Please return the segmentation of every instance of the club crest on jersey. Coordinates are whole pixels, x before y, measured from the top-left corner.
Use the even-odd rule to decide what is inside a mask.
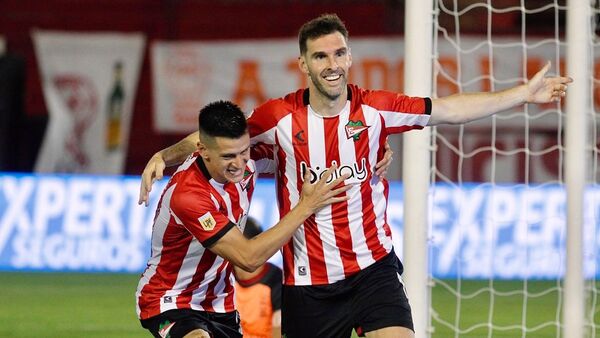
[[[213,217],[210,212],[208,212],[202,216],[198,218],[198,220],[202,228],[206,231],[212,231],[215,227],[217,223],[215,219]]]
[[[239,183],[243,191],[244,190],[245,192],[250,185],[254,172],[249,171],[251,170],[246,169],[244,172],[242,180]]]
[[[370,127],[371,126],[367,126],[361,121],[353,121],[349,120],[345,127],[346,134],[348,139],[352,138],[355,142],[359,140],[361,133]]]

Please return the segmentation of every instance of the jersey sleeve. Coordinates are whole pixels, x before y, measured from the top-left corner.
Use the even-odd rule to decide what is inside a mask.
[[[272,100],[270,100],[256,108],[251,113],[247,120],[249,133],[251,138],[251,144],[262,143],[270,145],[275,144],[276,121],[271,114],[271,111],[277,108],[277,104]]]
[[[276,137],[277,125],[281,119],[292,112],[301,100],[304,90],[299,90],[284,97],[269,100],[253,110],[247,118],[248,128],[251,139],[251,144],[255,144],[260,142],[271,145],[276,144]]]
[[[431,99],[427,97],[413,97],[398,93],[380,90],[364,90],[361,92],[364,103],[378,110],[383,119],[387,133],[400,133],[414,129],[421,129],[425,127],[429,121],[431,110]]]
[[[170,212],[175,219],[176,223],[184,227],[205,247],[210,247],[228,232],[235,225],[230,221],[226,215],[219,211],[218,205],[215,203],[208,192],[195,192],[187,191],[173,194]]]

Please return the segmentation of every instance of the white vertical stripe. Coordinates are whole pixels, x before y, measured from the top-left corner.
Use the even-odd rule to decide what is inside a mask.
[[[370,183],[371,184],[372,192],[373,210],[375,214],[376,223],[379,242],[383,245],[387,252],[391,250],[393,244],[390,237],[386,236],[384,226],[385,217],[384,217],[387,206],[387,202],[384,196],[384,186],[377,176],[374,176]],[[370,153],[370,160],[373,166],[376,164],[378,151],[380,147],[379,142],[379,138],[383,131],[383,126],[380,119],[379,111],[367,105],[363,105],[362,107],[365,118],[371,126],[368,130],[371,150]],[[412,114],[399,114],[402,115],[414,115]]]
[[[363,228],[363,219],[361,187],[360,184],[356,184],[346,193],[351,197],[348,201],[348,215],[349,227],[352,243],[352,247],[357,256],[357,261],[360,268],[363,269],[374,262],[366,241]],[[350,112],[348,103],[346,107],[340,115],[338,131],[338,140],[340,147],[340,167],[347,166],[360,168],[362,164],[357,162],[356,155],[356,146],[353,137],[348,138],[346,131],[346,124],[348,124]],[[351,177],[346,183],[357,182],[361,182]],[[363,132],[360,137],[368,137],[367,133]],[[370,168],[362,168],[370,172]],[[342,275],[338,280],[346,277]],[[364,121],[367,126],[370,124]]]
[[[193,238],[188,247],[188,249],[184,258],[180,269],[179,269],[177,277],[172,289],[165,292],[165,296],[172,296],[172,301],[168,303],[164,303],[164,296],[161,300],[160,305],[161,312],[177,308],[176,304],[178,295],[190,284],[201,258],[205,251],[204,247],[194,238]]]
[[[390,252],[393,244],[391,238],[385,235],[384,222],[385,224],[385,217],[384,217],[387,205],[387,201],[384,197],[384,184],[380,182],[373,186],[372,197],[374,206],[374,210],[379,241],[383,246],[386,250],[386,252]]]
[[[263,143],[271,145],[275,144],[275,139],[276,127],[274,127],[268,130],[267,130],[262,133],[251,138],[251,145],[253,145],[257,143]],[[249,118],[250,116],[246,117]]]
[[[369,161],[371,165],[373,172],[373,178],[377,178],[376,181],[378,181],[378,177],[374,175],[375,169],[374,169],[377,162],[377,154],[380,148],[379,141],[383,126],[382,125],[378,111],[371,107],[366,105],[362,105],[363,114],[365,117],[365,123],[370,126],[367,130],[369,139],[369,145],[370,149],[369,156]]]
[[[339,276],[344,276],[344,271],[343,264],[336,241],[333,224],[332,210],[331,206],[327,206],[320,209],[318,213],[314,216],[323,246],[323,251],[327,274],[330,283],[340,279]],[[319,173],[324,171],[331,165],[326,160],[326,153],[331,145],[326,145],[325,142],[324,118],[313,111],[311,107],[308,107],[309,111],[308,116],[308,124],[309,134],[308,143],[311,168]]]
[[[210,198],[211,196],[211,200],[214,204],[216,209],[218,210],[220,208],[219,201],[215,198],[213,194],[211,192]]]
[[[215,312],[225,312],[225,295],[224,290],[226,285],[225,280],[227,276],[227,267],[224,267],[218,277],[218,281],[215,287],[214,291],[215,295],[219,295],[222,297],[218,297],[213,300],[212,305]]]
[[[210,182],[211,184],[220,195],[222,198],[226,206],[227,210],[227,216],[229,220],[235,224],[238,221],[234,218],[233,214],[232,207],[232,202],[230,197],[228,193],[224,189],[224,185],[217,182],[213,179],[211,179]]]
[[[192,309],[199,310],[205,310],[200,304],[205,298],[208,291],[209,284],[216,278],[222,278],[222,276],[217,276],[217,271],[218,267],[222,264],[224,260],[220,256],[216,256],[216,258],[211,267],[207,270],[205,275],[200,284],[197,288],[193,290],[193,294],[190,302]]]
[[[278,135],[281,149],[291,150],[286,152],[286,159],[284,174],[287,180],[286,187],[289,193],[288,200],[292,209],[299,201],[299,193],[296,186],[297,180],[296,168],[297,166],[293,151],[294,148],[291,141],[292,129],[292,115],[290,113],[279,121],[278,128]],[[295,232],[293,236],[294,258],[294,267],[292,272],[294,273],[295,284],[303,285],[310,284],[311,279],[304,229],[302,224]],[[299,266],[305,266],[306,275],[299,275]],[[281,197],[286,199],[286,196]],[[280,162],[278,165],[282,165]],[[282,218],[284,215],[280,215]]]
[[[174,190],[177,184],[174,184],[166,190],[162,198],[162,203],[159,209],[159,212],[153,225],[153,232],[151,244],[151,251],[152,255],[148,262],[148,267],[144,272],[138,284],[136,295],[136,311],[139,318],[141,311],[139,305],[139,299],[142,290],[149,282],[151,278],[155,275],[157,267],[161,258],[163,237],[170,218],[169,207],[170,201]]]

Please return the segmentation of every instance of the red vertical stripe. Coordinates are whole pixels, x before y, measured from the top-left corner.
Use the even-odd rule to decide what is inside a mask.
[[[367,179],[361,186],[362,214],[363,231],[368,249],[371,251],[372,258],[376,261],[378,256],[385,253],[385,249],[381,244],[378,237],[378,231],[376,223],[376,216],[374,212],[374,203],[372,197],[373,193],[370,182],[373,174],[369,169]],[[367,168],[372,167],[369,160],[370,150],[368,132],[366,129],[355,143],[355,150],[356,162],[360,165],[364,157]],[[366,120],[362,108],[357,108],[349,118],[354,121],[359,120],[366,124]],[[381,143],[381,138],[377,141]],[[380,143],[380,150],[382,147]],[[382,139],[385,141],[385,137]],[[381,156],[376,157],[380,158]]]
[[[381,132],[379,136],[379,149],[377,158],[379,159],[383,158],[383,155],[385,151],[384,145],[388,134],[385,128],[385,123],[384,119],[380,115],[380,120],[382,127]],[[385,233],[385,235],[391,239],[391,230],[388,224],[387,219],[387,206],[384,212],[383,226]],[[378,261],[388,254],[387,253],[384,247],[380,245],[380,250],[374,252],[374,260]],[[383,194],[387,205],[389,189],[389,184],[387,180],[383,178],[382,183],[384,186],[384,190]]]
[[[344,201],[331,205],[332,221],[335,237],[336,244],[339,249],[345,275],[347,277],[352,273],[360,270],[352,244],[352,239],[349,226],[348,215],[348,201]],[[324,134],[326,149],[326,165],[330,166],[334,162],[339,166],[341,165],[339,151],[339,141],[338,137],[339,117],[332,118],[324,118]]]
[[[232,264],[228,264],[226,268],[226,277],[224,281],[226,285],[223,291],[226,295],[224,302],[225,310],[227,312],[231,312],[235,310],[234,295],[234,288],[229,277],[233,272],[233,266]]]
[[[177,298],[177,308],[190,308],[192,304],[190,304],[193,292],[200,284],[205,278],[206,272],[208,272],[211,267],[216,259],[216,255],[208,250],[205,250],[198,264],[195,272],[190,283],[181,293]]]
[[[225,259],[218,268],[216,274],[215,278],[209,283],[207,289],[204,299],[200,304],[204,309],[205,311],[210,312],[214,312],[214,308],[212,304],[217,297],[215,293],[215,288],[218,283],[223,277],[221,274],[225,267],[229,264]]]

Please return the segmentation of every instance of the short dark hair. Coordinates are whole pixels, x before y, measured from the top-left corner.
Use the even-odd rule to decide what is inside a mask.
[[[200,110],[198,118],[199,124],[199,132],[203,135],[214,137],[241,138],[247,131],[247,124],[243,111],[236,105],[229,101],[216,101],[207,105]]]
[[[348,32],[342,20],[335,14],[323,14],[307,22],[300,28],[298,36],[299,42],[300,54],[304,54],[307,50],[307,40],[319,38],[319,37],[336,32],[340,32],[344,37],[347,42],[348,38]]]
[[[248,217],[243,231],[243,235],[248,239],[250,239],[256,236],[262,232],[262,228],[261,227],[253,218],[249,217]]]

